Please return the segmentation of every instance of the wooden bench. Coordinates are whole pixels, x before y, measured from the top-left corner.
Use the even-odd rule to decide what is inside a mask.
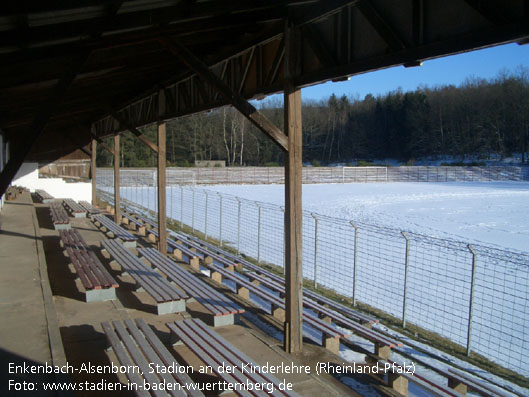
[[[92,218],[96,226],[100,227],[102,231],[106,233],[108,237],[113,238],[117,238],[121,240],[126,247],[136,247],[137,238],[118,225],[113,221],[106,216],[101,214],[102,215],[94,215]]]
[[[109,300],[116,299],[115,287],[117,288],[118,284],[105,268],[94,253],[90,249],[82,237],[75,228],[70,230],[60,230],[61,245],[65,250],[85,290],[85,298],[86,302],[104,301]]]
[[[303,298],[303,306],[318,313],[319,317],[327,321],[331,321],[342,327],[349,329],[356,334],[369,340],[375,344],[375,354],[381,358],[388,359],[392,348],[402,346],[401,342],[386,336],[374,330],[364,326],[353,320],[320,304],[304,295]],[[280,296],[284,296],[285,292],[284,283],[279,283],[268,280],[266,278],[250,273],[245,273],[245,275],[254,281],[258,281],[262,285],[272,290],[280,293]]]
[[[63,204],[66,210],[74,217],[78,218],[82,218],[86,217],[86,215],[87,211],[79,204],[73,200],[71,199],[63,199]]]
[[[410,382],[418,386],[432,396],[445,397],[461,397],[464,395],[446,385],[441,384],[431,379],[431,376],[424,375],[420,370],[416,368],[412,371],[390,360],[377,360],[377,366],[383,370],[380,374],[385,373],[386,377],[382,376],[383,380],[394,392],[389,391],[384,388],[379,386],[374,386],[385,394],[394,395],[395,391],[400,396],[408,396],[408,386]]]
[[[290,391],[281,391],[279,386],[280,380],[268,373],[264,373],[243,371],[243,365],[248,365],[244,368],[259,367],[254,361],[230,343],[208,327],[200,319],[190,319],[167,323],[167,325],[170,330],[175,341],[182,343],[190,349],[205,364],[210,366],[219,378],[232,385],[252,383],[253,384],[264,384],[273,385],[273,396],[297,396],[297,393]],[[238,390],[236,393],[243,396],[268,396],[266,388],[263,390]],[[219,371],[219,368],[225,368],[230,366],[234,371]]]
[[[122,223],[126,225],[132,230],[137,231],[138,235],[145,236],[146,234],[146,225],[141,222],[124,211],[122,214]]]
[[[149,229],[151,228],[158,229],[158,224],[147,217],[143,215],[137,214],[136,213],[136,218],[144,223],[148,230]]]
[[[212,263],[204,265],[210,270],[212,279],[220,284],[222,283],[222,278],[226,278],[235,283],[237,294],[248,301],[250,300],[250,292],[270,303],[271,307],[271,313],[274,317],[283,322],[285,321],[285,309],[284,300],[252,283],[236,272],[228,270],[218,265]],[[344,337],[349,336],[347,332],[341,331],[330,324],[309,313],[303,312],[303,319],[304,322],[322,333],[322,337],[321,344],[326,348],[336,354],[338,354],[340,337]]]
[[[37,189],[36,188],[35,193],[39,199],[42,203],[48,203],[56,199],[45,191],[41,189]]]
[[[135,368],[139,371],[129,370],[125,372],[130,383],[140,386],[135,391],[137,396],[203,396],[203,393],[192,388],[193,380],[188,376],[189,369],[185,366],[181,366],[142,318],[134,321],[130,320],[121,321],[103,322],[101,325],[111,348],[121,365],[130,369]],[[169,391],[154,391],[153,388],[161,384],[174,385],[173,390]],[[182,369],[181,371],[168,371],[173,368]],[[150,388],[143,386],[149,384]]]
[[[477,379],[464,372],[451,368],[444,372],[444,374],[448,379],[448,385],[455,390],[464,395],[470,390],[486,397],[506,397],[512,395],[496,387],[492,386],[484,381]]]
[[[263,275],[275,282],[284,283],[284,278],[261,267],[245,260],[239,256],[233,254],[211,244],[203,241],[196,237],[180,233],[172,233],[182,240],[189,240],[196,244],[205,247],[210,251],[214,252],[232,262],[235,267],[240,269],[241,267],[249,269],[258,274]],[[367,315],[352,308],[348,307],[309,289],[303,287],[303,294],[317,302],[339,312],[360,322],[368,324],[378,323],[380,321],[372,316]]]
[[[50,201],[49,204],[50,213],[55,230],[62,230],[71,228],[69,217],[67,213],[63,207],[60,201]]]
[[[154,267],[163,273],[166,277],[185,291],[195,300],[207,309],[211,314],[211,322],[214,327],[233,324],[235,319],[235,315],[243,313],[244,309],[234,303],[228,298],[194,275],[182,268],[155,249],[151,248],[143,248],[138,250],[141,255]]]
[[[103,248],[103,252],[105,256],[113,258],[117,264],[119,264],[123,272],[131,276],[142,290],[148,293],[155,301],[156,310],[158,315],[185,311],[185,300],[189,298],[188,294],[178,289],[167,280],[143,263],[138,257],[134,255],[116,240],[103,240],[101,243]]]
[[[303,301],[303,306],[317,312],[319,317],[327,321],[333,321],[337,324],[352,330],[357,334],[370,340],[375,344],[375,353],[382,358],[389,358],[391,348],[401,346],[402,343],[363,326],[357,323],[356,321],[369,324],[375,322],[371,317],[363,315],[351,309],[349,314],[353,316],[352,319],[328,308],[311,299],[304,296]],[[210,252],[206,244],[200,244],[193,241],[185,240],[178,240],[182,243],[186,243],[192,248],[200,251],[206,264],[214,262],[226,267],[231,271],[239,265],[230,259],[220,255]],[[280,296],[284,296],[285,291],[284,284],[284,279],[276,275],[273,280],[269,280],[255,273],[249,272],[243,275],[247,277],[258,284],[262,284],[266,287],[272,290],[280,293]],[[304,289],[304,294],[308,290]]]
[[[101,211],[97,208],[90,204],[89,202],[85,201],[79,201],[80,206],[84,208],[84,209],[88,214],[89,216],[101,214]]]

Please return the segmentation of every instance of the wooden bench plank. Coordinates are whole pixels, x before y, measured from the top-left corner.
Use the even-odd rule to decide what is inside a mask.
[[[212,318],[214,326],[233,324],[233,315],[243,313],[244,310],[222,294],[189,272],[181,268],[176,264],[153,248],[139,249],[139,253],[156,268],[166,275],[168,279],[174,282],[204,307],[215,317],[223,317],[231,315],[231,319]]]
[[[155,372],[151,374],[150,368],[151,370],[150,364],[158,365],[161,367],[165,367],[159,356],[157,355],[143,335],[139,330],[134,322],[128,319],[125,322],[126,327],[136,345],[142,352],[146,359],[147,365],[146,371],[148,372],[147,376],[149,377],[153,376],[154,378],[158,377],[155,382],[157,384],[164,382],[168,384],[173,384],[176,380],[170,374],[163,371]],[[172,396],[178,397],[187,395],[181,390],[170,390],[169,393]],[[124,326],[119,322],[116,326],[116,328]],[[162,391],[160,395],[166,395]]]
[[[123,270],[131,276],[140,287],[143,287],[146,292],[155,300],[158,315],[185,311],[185,299],[189,298],[187,293],[176,288],[167,280],[153,270],[147,267],[138,257],[134,255],[118,242],[114,240],[103,240],[101,244],[108,254],[113,257]]]
[[[65,249],[68,256],[85,290],[85,297],[87,302],[109,300],[116,299],[115,290],[118,286],[118,284],[109,273],[88,246],[77,230],[72,229],[60,231],[61,244]]]
[[[131,368],[135,365],[131,359],[128,354],[114,330],[114,327],[107,322],[103,322],[101,325],[113,350],[121,365]],[[143,380],[140,375],[134,371],[127,371],[126,375],[129,381],[138,385],[143,385]],[[148,397],[151,395],[147,391],[140,389],[136,390],[136,395],[143,397]]]
[[[137,238],[110,219],[104,215],[96,215],[92,217],[92,219],[96,225],[98,224],[105,228],[115,236],[113,237],[121,240],[128,246],[136,246],[136,242]]]
[[[136,322],[137,325],[153,349],[157,354],[160,358],[163,363],[166,367],[170,367],[175,361],[174,357],[170,354],[166,347],[165,347],[154,333],[151,328],[147,325],[143,319],[137,319]],[[180,384],[189,384],[193,382],[187,373],[177,373],[173,375],[177,380]],[[196,397],[203,396],[203,393],[197,390],[190,389],[192,390],[188,390],[188,395]]]
[[[86,201],[79,201],[79,203],[86,211],[89,215],[96,215],[101,213],[101,212],[98,208],[93,206],[93,205]]]
[[[227,382],[231,382],[246,383],[246,379],[254,383],[270,383],[274,385],[274,391],[271,395],[278,396],[297,396],[295,392],[287,392],[279,390],[278,386],[280,382],[276,377],[270,374],[261,374],[257,372],[251,373],[242,373],[241,364],[248,364],[254,366],[259,366],[251,359],[245,355],[218,334],[208,328],[203,322],[198,319],[190,319],[168,323],[167,324],[172,333],[194,352],[199,358],[205,362],[209,361],[215,373]],[[218,365],[226,365],[226,363],[236,368],[234,372],[230,374],[218,371]],[[255,395],[260,395],[265,396],[269,394],[265,391],[254,391]]]

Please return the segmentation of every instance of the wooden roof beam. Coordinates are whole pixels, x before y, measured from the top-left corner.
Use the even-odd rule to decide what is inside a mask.
[[[265,82],[265,86],[271,85],[275,80],[279,71],[279,68],[285,54],[285,48],[284,35],[280,42],[277,50],[271,67],[269,73],[266,78]]]
[[[501,25],[509,22],[509,19],[496,7],[490,4],[490,2],[486,2],[478,0],[464,0],[466,3],[481,15],[495,25]]]
[[[286,152],[288,151],[288,137],[252,105],[239,94],[234,91],[222,80],[209,69],[206,65],[184,46],[174,41],[168,37],[164,37],[159,40],[168,48],[168,50],[176,56],[190,69],[219,91],[225,98],[257,127],[270,137],[280,148]]]
[[[50,99],[46,102],[41,110],[34,118],[29,129],[28,133],[22,143],[19,143],[13,151],[13,155],[0,174],[0,196],[4,194],[9,185],[27,156],[30,152],[33,145],[44,129],[53,114],[61,103],[68,89],[74,81],[76,76],[90,55],[88,51],[84,56],[73,58],[71,66],[69,70],[59,81],[54,89]]]
[[[337,64],[336,60],[333,54],[329,51],[329,47],[323,41],[319,33],[313,25],[309,24],[304,26],[303,32],[304,32],[310,46],[313,50],[316,56],[321,63],[326,67],[335,67]]]
[[[404,41],[399,36],[394,29],[380,14],[371,2],[370,0],[362,0],[357,3],[357,7],[371,25],[392,50],[401,50],[406,48]]]
[[[113,110],[110,111],[111,115],[122,125],[129,131],[133,134],[143,143],[156,153],[158,152],[158,147],[155,143],[151,142],[147,137],[136,128],[128,123],[126,120]]]

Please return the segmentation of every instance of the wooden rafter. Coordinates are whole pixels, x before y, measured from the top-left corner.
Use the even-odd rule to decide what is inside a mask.
[[[190,69],[201,77],[214,87],[236,108],[257,127],[264,132],[280,147],[285,151],[288,151],[288,140],[281,130],[272,123],[252,105],[242,97],[231,89],[228,85],[217,76],[191,52],[185,47],[167,37],[161,39],[161,42]]]
[[[368,21],[371,25],[388,45],[388,46],[394,50],[400,50],[406,48],[404,41],[399,36],[394,29],[381,15],[371,2],[370,0],[360,0],[356,5],[356,6]]]
[[[248,56],[248,57],[241,79],[238,91],[239,94],[242,93],[247,77],[250,67],[252,63],[255,51],[255,47],[252,47]]]
[[[305,36],[308,40],[309,45],[310,45],[319,61],[326,67],[333,67],[337,64],[336,60],[334,56],[329,50],[329,46],[324,43],[319,33],[314,26],[310,24],[311,25],[305,25],[304,30]]]
[[[501,25],[509,22],[509,19],[504,16],[501,10],[495,7],[488,2],[477,0],[466,0],[464,1],[476,11],[492,23],[496,25]]]
[[[131,125],[122,117],[116,112],[112,109],[111,113],[114,118],[129,131],[137,137],[139,141],[143,143],[155,152],[158,152],[158,146],[152,142],[141,132],[138,129]]]
[[[42,109],[35,117],[23,142],[19,143],[13,152],[13,156],[8,162],[0,175],[0,196],[4,194],[11,181],[15,176],[31,149],[34,143],[40,135],[51,117],[64,98],[66,92],[73,82],[76,76],[89,57],[90,53],[86,53],[81,57],[77,57],[72,60],[72,64],[67,74],[62,77],[56,85],[50,99],[46,101]]]
[[[275,55],[274,58],[270,71],[266,78],[265,85],[269,85],[273,83],[275,80],[277,76],[279,69],[279,68],[284,57],[285,52],[284,37],[283,37],[280,42]]]

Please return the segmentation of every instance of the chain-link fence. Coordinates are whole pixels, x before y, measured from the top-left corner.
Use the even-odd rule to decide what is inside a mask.
[[[346,167],[303,167],[302,173],[303,183],[341,183],[364,182],[432,182],[477,181],[529,181],[529,167],[509,166],[476,167],[452,166],[410,166],[388,167],[371,166],[367,167]],[[284,167],[240,167],[206,168],[195,167],[185,168],[169,167],[166,171],[167,184],[203,185],[212,184],[284,184]],[[128,168],[122,177],[122,182],[125,186],[129,183],[136,185],[136,178],[147,184],[156,172],[156,168],[146,169],[136,169]],[[112,170],[99,168],[99,171],[105,174]],[[153,186],[157,185],[155,179]]]
[[[353,300],[354,304],[363,304],[382,311],[396,318],[407,328],[414,325],[437,334],[524,376],[529,378],[529,356],[525,353],[529,348],[529,310],[529,255],[465,243],[459,241],[434,238],[398,230],[304,212],[303,217],[303,276],[318,288],[328,290]],[[284,209],[280,206],[247,200],[190,186],[174,185],[167,187],[167,215],[175,224],[215,240],[224,247],[246,256],[259,263],[284,267]],[[156,211],[156,176],[146,176],[139,171],[137,180],[133,171],[121,173],[121,197],[145,209]],[[97,172],[98,188],[109,193],[113,191],[112,172]]]

